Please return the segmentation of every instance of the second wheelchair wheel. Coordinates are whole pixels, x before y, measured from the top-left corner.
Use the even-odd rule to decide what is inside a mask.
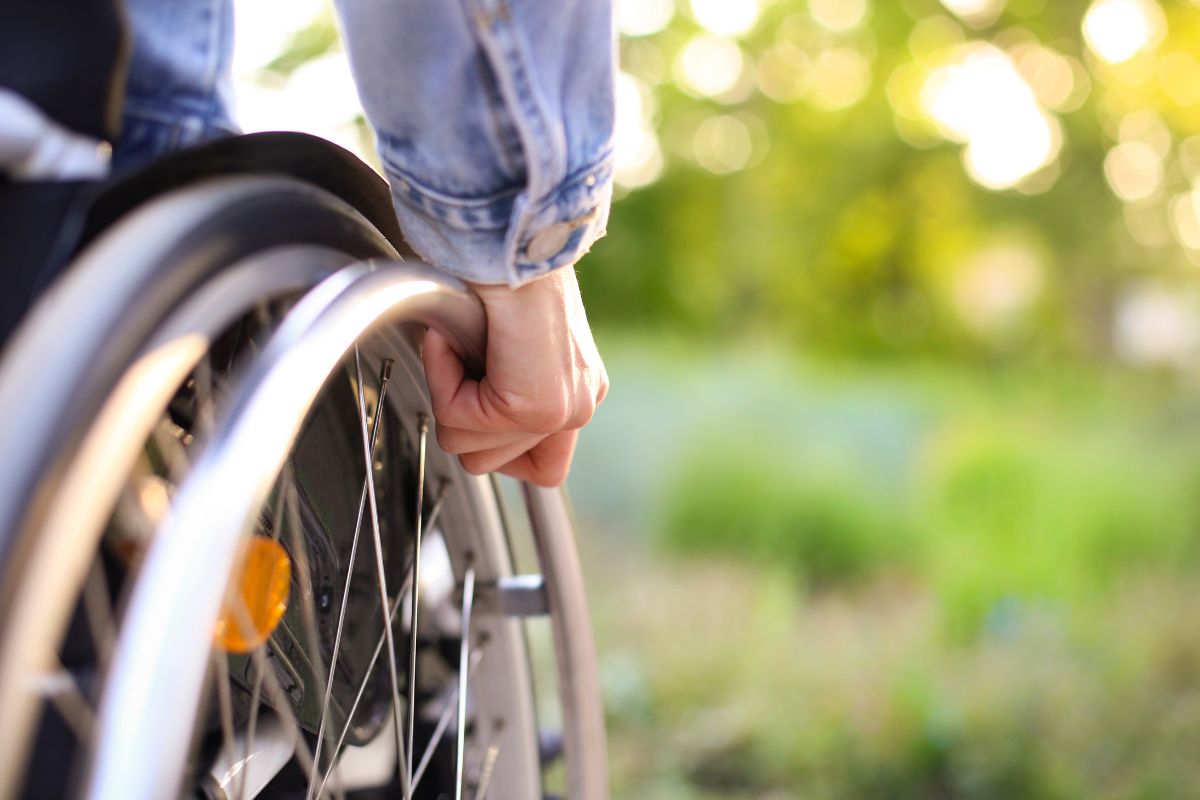
[[[467,354],[479,355],[482,321],[477,302],[451,281],[425,268],[355,261],[389,249],[354,212],[306,186],[279,180],[240,179],[183,190],[118,226],[77,265],[9,351],[0,372],[0,409],[20,413],[19,388],[55,349],[46,332],[117,254],[138,245],[143,281],[124,276],[141,306],[129,311],[137,326],[110,309],[116,334],[96,341],[80,371],[100,394],[91,408],[74,396],[43,398],[60,424],[30,468],[28,503],[9,506],[0,636],[0,696],[9,726],[0,754],[8,794],[97,797],[312,797],[385,792],[404,797],[541,797],[546,750],[535,712],[533,680],[520,616],[548,613],[555,635],[567,794],[575,798],[604,797],[604,746],[587,615],[562,497],[556,492],[526,490],[541,574],[515,577],[510,540],[493,482],[466,474],[429,437],[430,410],[418,354],[423,327],[437,325]],[[230,218],[231,200],[250,216],[277,225],[278,235],[233,236],[215,223]],[[146,219],[172,221],[173,234],[146,248]],[[297,235],[278,216],[289,209],[316,222]],[[193,250],[193,262],[178,258],[182,241]]]

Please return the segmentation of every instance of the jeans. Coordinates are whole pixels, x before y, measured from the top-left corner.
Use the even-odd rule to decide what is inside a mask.
[[[612,190],[612,166],[614,38],[611,0],[337,0],[337,8],[361,103],[375,131],[377,148],[392,190],[393,203],[408,242],[426,261],[468,281],[518,286],[553,269],[575,263],[605,231]],[[117,166],[131,165],[163,152],[236,132],[230,74],[233,29],[232,0],[126,0],[134,36],[123,131],[114,153]]]

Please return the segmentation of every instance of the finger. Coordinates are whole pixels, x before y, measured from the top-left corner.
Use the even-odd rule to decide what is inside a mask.
[[[423,341],[421,354],[427,382],[435,410],[441,405],[447,405],[453,400],[466,380],[464,366],[445,338],[432,328],[427,331]]]
[[[467,471],[473,474],[479,475],[494,471],[534,448],[546,437],[538,434],[526,434],[519,440],[507,445],[489,450],[469,453],[460,456],[460,462]]]
[[[519,432],[499,432],[470,430],[448,426],[439,423],[436,427],[436,436],[438,444],[445,452],[458,455],[503,447],[529,437],[529,433]]]
[[[466,377],[465,367],[446,339],[431,328],[426,334],[422,349],[422,357],[435,417],[439,423],[448,427],[466,430],[519,433],[530,432],[518,420],[507,417],[499,410],[486,375],[482,383]]]
[[[548,488],[559,486],[566,480],[569,471],[578,437],[578,431],[570,430],[548,436],[537,446],[500,467],[498,471],[509,476]]]

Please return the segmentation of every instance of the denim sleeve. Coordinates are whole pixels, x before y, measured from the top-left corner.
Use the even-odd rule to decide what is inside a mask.
[[[410,244],[428,262],[470,281],[516,286],[578,260],[605,231],[612,188],[612,164],[614,39],[611,0],[338,0],[337,4],[362,104],[376,133],[378,150],[392,186],[395,207]]]
[[[184,2],[164,2],[160,0],[125,0],[133,41],[124,108],[121,136],[114,150],[114,166],[118,169],[135,167],[165,153],[238,132],[233,116],[233,94],[230,70],[233,38],[233,16],[231,0],[188,0]]]

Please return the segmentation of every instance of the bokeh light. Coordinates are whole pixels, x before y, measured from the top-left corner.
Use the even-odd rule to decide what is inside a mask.
[[[1118,64],[1129,60],[1139,53],[1157,45],[1165,33],[1166,21],[1161,7],[1153,0],[1095,0],[1084,16],[1082,29],[1085,40],[1091,50],[1103,60],[1113,64]]]
[[[812,82],[810,57],[801,50],[788,44],[779,44],[770,48],[758,59],[757,66],[758,87],[764,95],[779,103],[788,103],[796,101],[805,96]]]
[[[1190,191],[1182,193],[1173,198],[1170,204],[1170,218],[1173,230],[1179,242],[1185,247],[1192,251],[1200,251],[1200,188],[1194,188]]]
[[[1104,172],[1110,186],[1115,194],[1121,199],[1127,202],[1142,200],[1151,197],[1160,189],[1163,179],[1163,166],[1161,157],[1151,146],[1142,142],[1135,141],[1117,145],[1109,150],[1104,161]]]
[[[674,4],[672,0],[618,0],[616,7],[617,29],[625,36],[638,37],[652,35],[666,28],[674,14]]]
[[[1088,93],[1088,82],[1086,70],[1078,61],[1051,48],[1032,42],[1018,47],[1010,51],[1020,73],[1039,101],[1046,108],[1057,111],[1073,111],[1081,105]]]
[[[1118,131],[1118,140],[1124,143],[1133,142],[1141,142],[1149,146],[1163,159],[1171,153],[1172,137],[1169,127],[1160,115],[1148,108],[1126,114],[1119,122]]]
[[[1126,290],[1119,299],[1116,307],[1113,332],[1115,349],[1124,360],[1137,365],[1158,366],[1183,366],[1196,357],[1200,348],[1200,311],[1193,294],[1181,292],[1178,288],[1155,282],[1146,282]]]
[[[1006,53],[989,44],[973,43],[959,49],[951,61],[933,71],[923,87],[922,105],[946,138],[966,144],[964,162],[971,177],[989,189],[1011,188],[1055,159],[1061,146],[1061,132],[1056,120],[1040,107],[1034,94]]]
[[[1178,149],[1178,162],[1181,170],[1188,179],[1195,183],[1200,183],[1200,135],[1193,135],[1180,142]]]
[[[652,92],[644,83],[627,73],[620,72],[616,82],[616,122],[614,134],[615,162],[615,179],[623,188],[632,189],[653,183],[660,176],[663,166],[662,152],[654,129],[657,113]]]
[[[734,115],[723,114],[709,117],[698,126],[693,136],[692,149],[694,159],[702,168],[719,175],[735,172],[747,166],[753,153],[753,143],[750,130],[744,122]]]
[[[974,26],[983,26],[989,24],[996,19],[1004,5],[1003,0],[941,0],[943,6],[960,18]]]
[[[817,108],[828,111],[835,111],[853,106],[863,98],[871,84],[871,64],[862,53],[852,47],[840,47],[824,51],[818,56],[811,69],[811,86],[808,96],[809,102]]]
[[[728,39],[714,36],[700,35],[691,39],[680,51],[675,62],[675,75],[682,88],[698,96],[714,97],[731,90],[737,86],[745,65],[745,59],[740,47]]]
[[[758,0],[690,0],[692,12],[698,23],[708,31],[719,36],[741,36],[752,30],[759,18],[760,10]]]
[[[282,4],[267,0],[240,0],[234,5],[236,35],[234,41],[233,69],[235,76],[244,77],[263,69],[284,51],[291,37],[308,25],[326,9],[325,0],[296,0]]]
[[[1158,78],[1163,91],[1174,104],[1181,108],[1187,108],[1200,103],[1200,62],[1192,52],[1178,51],[1165,55],[1158,63]]]
[[[962,321],[978,334],[993,338],[1004,338],[1015,332],[1024,316],[1038,300],[1043,284],[1044,267],[1036,250],[1027,243],[1015,239],[990,244],[975,252],[956,272],[953,287],[953,299]]]
[[[964,41],[965,36],[962,27],[951,18],[941,15],[933,15],[922,19],[914,26],[907,40],[909,52],[918,64],[933,65],[945,50]]]
[[[808,6],[809,12],[814,20],[822,27],[832,32],[841,33],[851,31],[861,26],[866,19],[869,9],[868,0],[809,0]]]

